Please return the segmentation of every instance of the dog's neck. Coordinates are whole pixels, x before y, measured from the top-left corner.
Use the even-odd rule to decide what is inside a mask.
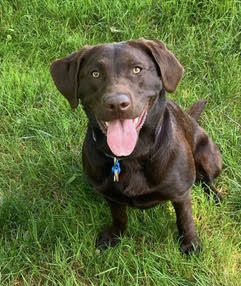
[[[154,101],[148,112],[148,114],[144,125],[143,126],[143,130],[150,136],[154,136],[155,139],[160,133],[163,124],[163,120],[166,107],[166,101],[165,90],[164,88],[160,91],[159,95]]]

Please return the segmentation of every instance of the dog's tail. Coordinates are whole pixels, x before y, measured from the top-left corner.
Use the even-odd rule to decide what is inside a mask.
[[[205,99],[201,100],[200,100],[194,103],[187,111],[187,113],[197,121],[198,121],[203,110],[204,109],[207,102],[207,100]]]

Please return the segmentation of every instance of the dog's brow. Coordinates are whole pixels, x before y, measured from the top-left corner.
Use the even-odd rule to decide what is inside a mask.
[[[102,58],[103,59],[97,60],[96,64],[100,66],[106,65],[107,62],[106,59]]]
[[[140,59],[134,59],[136,58],[129,60],[128,64],[131,65],[135,66],[134,65],[140,66],[144,65],[143,61],[140,61]]]
[[[99,68],[104,67],[108,64],[108,59],[103,57],[102,58],[94,59],[90,62],[89,67],[93,68],[95,67]]]

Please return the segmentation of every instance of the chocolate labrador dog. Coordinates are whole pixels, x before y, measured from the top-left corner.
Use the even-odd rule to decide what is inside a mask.
[[[101,193],[109,205],[113,220],[112,225],[102,232],[97,240],[97,247],[103,248],[117,244],[120,236],[125,230],[127,226],[126,206],[141,208],[150,208],[163,201],[170,200],[175,208],[182,252],[187,253],[200,250],[200,244],[194,228],[191,205],[190,189],[196,180],[201,180],[207,193],[212,191],[217,199],[222,199],[220,195],[213,185],[213,181],[220,173],[222,164],[220,152],[211,139],[199,125],[197,121],[207,101],[203,100],[196,103],[186,112],[165,96],[165,92],[174,92],[183,74],[183,68],[176,58],[160,40],[147,40],[142,38],[123,42],[84,47],[77,52],[53,62],[51,66],[51,74],[55,84],[60,92],[66,97],[72,108],[76,108],[80,100],[88,118],[88,126],[83,148],[83,167],[89,181],[94,187],[96,191]]]

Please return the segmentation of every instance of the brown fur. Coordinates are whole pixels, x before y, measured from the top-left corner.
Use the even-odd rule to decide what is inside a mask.
[[[78,52],[54,62],[51,67],[51,73],[56,86],[74,109],[81,102],[89,120],[85,141],[83,147],[83,164],[86,175],[96,191],[101,193],[107,201],[111,211],[113,222],[111,226],[101,233],[97,241],[97,247],[114,246],[118,241],[118,237],[125,232],[127,224],[126,206],[141,208],[153,207],[162,201],[170,200],[174,206],[177,218],[177,225],[181,239],[181,250],[186,253],[200,249],[199,241],[195,232],[192,215],[190,189],[197,179],[203,180],[206,193],[213,191],[217,198],[222,198],[213,185],[213,181],[221,170],[221,156],[217,147],[197,122],[206,102],[204,100],[196,103],[186,112],[165,96],[165,91],[174,92],[183,73],[183,68],[176,58],[161,41],[140,40],[85,47]],[[119,182],[114,182],[111,170],[113,163],[112,154],[106,142],[106,136],[99,127],[98,121],[109,121],[119,119],[135,118],[140,115],[147,104],[149,104],[148,113],[144,124],[140,132],[137,144],[133,152],[128,157],[120,159],[121,170]],[[131,72],[134,66],[142,66],[140,74],[134,76]],[[97,79],[90,76],[93,70],[99,71],[100,75]],[[128,104],[123,105],[121,101],[126,100]]]

